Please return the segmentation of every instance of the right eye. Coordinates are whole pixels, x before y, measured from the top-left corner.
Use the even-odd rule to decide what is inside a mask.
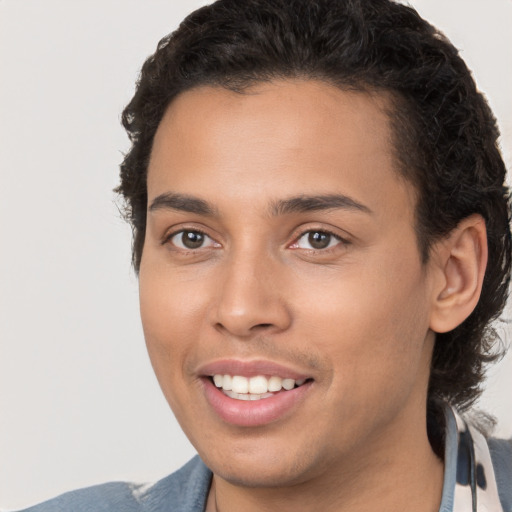
[[[194,250],[209,247],[217,246],[218,244],[206,234],[200,231],[194,230],[181,230],[168,238],[168,241],[177,248],[185,250]]]

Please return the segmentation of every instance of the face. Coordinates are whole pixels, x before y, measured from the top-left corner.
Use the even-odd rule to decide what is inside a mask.
[[[142,319],[150,357],[163,392],[182,427],[208,466],[226,481],[254,486],[286,485],[324,477],[356,463],[360,468],[413,432],[424,429],[426,394],[433,341],[429,320],[432,285],[428,264],[422,265],[414,229],[415,196],[412,187],[397,175],[384,96],[342,91],[328,84],[311,81],[284,81],[254,86],[242,94],[208,86],[185,92],[172,102],[157,131],[148,172],[148,221],[140,272],[140,295]]]

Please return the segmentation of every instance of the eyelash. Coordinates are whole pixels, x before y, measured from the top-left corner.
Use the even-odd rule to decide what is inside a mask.
[[[315,234],[319,234],[328,235],[332,239],[328,241],[330,246],[333,238],[337,243],[333,247],[328,246],[324,248],[311,248],[303,249],[314,253],[328,253],[336,249],[340,245],[346,246],[350,244],[350,241],[331,231],[323,228],[319,229],[312,228],[301,232],[295,239],[295,240],[290,247],[293,249],[301,249],[298,245],[300,242],[300,240],[308,235]]]
[[[337,234],[325,229],[309,229],[304,231],[303,231],[296,236],[293,243],[287,247],[296,250],[301,249],[316,253],[328,253],[335,249],[340,244],[345,246],[350,244],[350,241],[341,237]],[[172,243],[172,239],[178,235],[186,233],[194,233],[210,239],[213,243],[213,245],[221,246],[204,231],[196,228],[190,229],[185,228],[171,233],[162,240],[162,245],[165,245],[171,242],[175,249],[184,252],[194,252],[197,250],[203,249],[206,247],[189,248],[177,246],[175,243]],[[333,239],[329,240],[329,246],[322,248],[303,248],[299,247],[300,240],[306,236],[314,233],[326,235],[335,239],[337,242],[334,246],[329,247]]]
[[[173,232],[164,237],[162,241],[162,245],[165,245],[171,242],[173,238],[180,234],[182,235],[185,233],[192,233],[201,235],[206,238],[208,238],[217,244],[214,239],[210,237],[207,233],[202,230],[196,228],[190,229],[184,228]],[[194,251],[195,249],[176,246],[176,244],[172,244],[177,250],[186,251]],[[200,247],[196,249],[201,249],[204,247]]]

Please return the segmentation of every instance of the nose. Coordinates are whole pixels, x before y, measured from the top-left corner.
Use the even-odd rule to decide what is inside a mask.
[[[291,313],[283,292],[283,270],[278,262],[267,254],[250,254],[246,252],[228,259],[219,275],[217,300],[213,310],[213,321],[215,328],[238,338],[249,338],[257,334],[266,333],[277,333],[285,330],[290,326],[292,319]]]

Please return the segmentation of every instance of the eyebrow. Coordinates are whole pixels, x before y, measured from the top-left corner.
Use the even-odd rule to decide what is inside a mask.
[[[218,211],[206,201],[189,195],[176,193],[165,193],[156,197],[152,202],[149,208],[150,212],[163,209],[169,209],[191,213],[207,216],[214,216]]]
[[[311,211],[318,211],[334,209],[341,209],[359,211],[370,214],[373,213],[370,208],[348,196],[340,194],[329,194],[327,195],[318,195],[310,196],[304,195],[272,201],[270,204],[270,212],[272,216],[279,216],[294,213],[303,213]],[[208,216],[215,216],[218,212],[216,208],[206,201],[190,195],[177,193],[168,192],[157,196],[151,203],[149,210],[151,212],[162,209],[168,209]]]
[[[363,204],[348,196],[340,194],[330,194],[326,195],[319,195],[309,196],[303,195],[286,199],[271,202],[271,215],[276,216],[292,213],[302,213],[310,211],[317,211],[335,209],[339,209],[360,211],[369,214],[373,213],[371,209]]]

